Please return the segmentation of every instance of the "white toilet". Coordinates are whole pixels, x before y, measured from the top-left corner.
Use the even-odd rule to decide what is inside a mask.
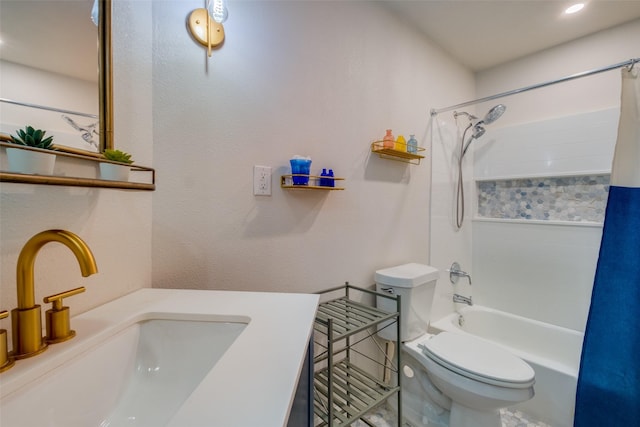
[[[427,333],[432,302],[439,273],[437,269],[423,264],[412,263],[376,271],[375,278],[377,291],[401,296],[402,401],[404,418],[416,427],[438,426],[463,427],[501,427],[500,409],[531,399],[534,395],[533,385],[535,381],[534,371],[527,363],[504,349],[472,336],[448,332],[444,332],[434,335]],[[377,333],[383,339],[396,341],[396,327],[380,326]],[[395,302],[384,298],[378,298],[378,307],[387,311],[396,311]]]

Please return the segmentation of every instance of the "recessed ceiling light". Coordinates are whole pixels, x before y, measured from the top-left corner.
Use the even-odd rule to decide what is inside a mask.
[[[577,3],[569,7],[565,10],[565,14],[572,14],[577,12],[583,9],[585,5],[583,4],[585,3]]]

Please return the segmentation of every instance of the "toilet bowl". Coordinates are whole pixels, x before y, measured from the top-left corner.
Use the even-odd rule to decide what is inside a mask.
[[[434,267],[412,263],[377,271],[375,275],[377,291],[401,295],[401,350],[407,361],[402,368],[403,410],[408,421],[416,427],[435,425],[447,425],[451,427],[501,427],[500,409],[531,399],[534,395],[535,372],[526,362],[505,350],[478,338],[449,332],[444,332],[434,335],[427,333],[429,315],[436,283],[439,273]],[[377,332],[383,339],[396,340],[395,328],[383,328],[384,324]],[[378,307],[384,310],[394,309],[385,298],[377,298]]]

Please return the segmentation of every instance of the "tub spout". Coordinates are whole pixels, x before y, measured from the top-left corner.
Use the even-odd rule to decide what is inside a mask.
[[[472,306],[473,304],[471,295],[470,297],[466,297],[458,294],[454,294],[453,297],[453,302],[458,303],[462,303]]]
[[[18,307],[12,311],[13,347],[13,356],[19,359],[33,356],[45,350],[47,345],[42,338],[42,325],[40,305],[35,303],[35,292],[34,273],[35,259],[38,252],[45,244],[56,241],[65,245],[73,252],[79,263],[82,275],[86,277],[97,272],[97,267],[92,252],[83,240],[73,233],[63,230],[46,230],[35,235],[25,244],[18,258],[17,269],[17,297]]]

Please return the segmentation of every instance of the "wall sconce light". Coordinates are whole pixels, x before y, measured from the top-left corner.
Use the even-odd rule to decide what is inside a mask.
[[[212,48],[221,44],[224,40],[224,30],[222,23],[228,18],[228,12],[225,0],[206,0],[206,8],[201,8],[193,10],[188,19],[188,27],[193,37],[201,44],[207,47],[208,56],[211,58]]]

